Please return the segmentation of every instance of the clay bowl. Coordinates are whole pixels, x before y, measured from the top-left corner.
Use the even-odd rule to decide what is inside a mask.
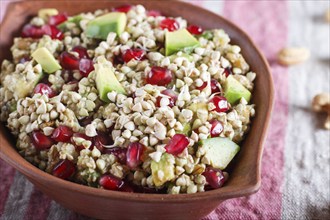
[[[224,187],[216,190],[201,193],[186,195],[173,195],[126,193],[93,188],[62,180],[40,170],[23,159],[15,150],[14,139],[1,124],[1,146],[0,155],[2,159],[25,175],[36,187],[60,204],[67,208],[88,216],[101,219],[198,219],[206,215],[216,208],[221,202],[227,199],[250,195],[258,191],[261,183],[260,172],[260,166],[264,142],[273,104],[273,87],[271,74],[265,58],[247,35],[235,25],[223,18],[204,9],[182,2],[154,1],[124,1],[133,4],[141,3],[148,9],[158,10],[168,16],[182,16],[192,23],[200,25],[206,29],[215,28],[223,28],[230,36],[234,43],[240,45],[244,56],[251,67],[257,74],[252,102],[256,104],[256,116],[253,120],[251,129],[242,145],[241,150],[231,167],[229,180]],[[91,2],[73,1],[40,1],[36,2],[27,1],[10,4],[1,26],[1,55],[0,59],[9,58],[9,48],[13,40],[13,36],[18,36],[21,27],[31,15],[35,15],[40,8],[56,8],[60,11],[66,11],[70,15],[80,12],[92,11],[101,8],[111,8],[122,3],[118,1],[95,1]]]

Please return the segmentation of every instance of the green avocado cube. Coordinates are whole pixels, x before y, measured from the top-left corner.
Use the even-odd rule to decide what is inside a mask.
[[[82,17],[79,13],[79,15],[73,16],[68,18],[68,20],[58,25],[57,24],[57,28],[58,28],[63,31],[65,31],[67,28],[67,24],[70,23],[75,23],[79,28],[79,24],[82,19]]]
[[[186,53],[189,53],[195,48],[200,45],[199,44],[198,40],[185,29],[181,29],[176,31],[170,32],[166,32],[165,39],[165,50],[166,56],[169,56],[179,51],[182,51]]]
[[[219,137],[215,137],[217,138],[209,138],[201,141],[202,144],[205,148],[206,153],[205,156],[206,157],[210,160],[211,165],[216,168],[218,168],[222,170],[226,168],[227,166],[239,151],[240,147],[234,142],[227,138]]]
[[[251,97],[251,92],[247,89],[238,81],[231,75],[229,75],[226,80],[224,87],[224,96],[228,101],[231,105],[236,104],[242,97],[248,102],[250,101]]]
[[[126,26],[127,18],[125,13],[117,12],[113,12],[106,14],[96,18],[88,23],[85,31],[87,37],[101,39],[106,40],[108,35],[110,32],[114,32],[118,35],[119,35],[124,31]]]
[[[42,68],[45,72],[50,74],[55,72],[56,71],[61,69],[61,67],[57,61],[47,48],[43,47],[39,48],[35,51],[32,53],[32,57],[40,64]]]
[[[110,62],[105,59],[105,57],[100,57],[98,63],[94,65],[96,74],[96,86],[99,93],[100,99],[105,102],[110,102],[110,101],[107,96],[108,92],[115,91],[122,94],[126,94],[125,90],[116,77],[111,67],[110,65],[109,67]]]
[[[174,179],[175,177],[175,169],[174,164],[170,162],[170,159],[171,155],[164,153],[162,156],[160,161],[158,162],[152,160],[151,165],[152,176],[154,184],[158,187],[161,186],[168,181],[170,181]],[[163,174],[159,175],[159,172]]]

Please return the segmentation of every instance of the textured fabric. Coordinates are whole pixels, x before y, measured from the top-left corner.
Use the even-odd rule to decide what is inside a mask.
[[[247,197],[229,200],[224,202],[213,212],[204,218],[205,220],[228,219],[330,219],[330,132],[320,128],[326,117],[317,115],[310,111],[310,103],[313,96],[320,92],[330,92],[330,28],[329,24],[325,23],[322,17],[326,9],[330,7],[330,1],[215,1],[199,1],[190,2],[222,15],[238,25],[251,36],[262,51],[270,63],[274,80],[276,96],[274,109],[262,161],[262,186],[258,193]],[[50,219],[59,219],[63,220],[74,219],[91,219],[72,212],[64,208],[36,189],[20,174],[0,160],[0,219]],[[304,64],[288,68],[282,67],[276,63],[276,52],[287,45],[306,46],[311,50],[311,59]],[[8,1],[1,0],[1,19]]]

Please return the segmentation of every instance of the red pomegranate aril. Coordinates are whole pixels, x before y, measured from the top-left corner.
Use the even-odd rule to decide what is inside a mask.
[[[73,134],[73,132],[71,128],[67,126],[63,125],[60,125],[54,130],[51,137],[56,141],[59,142],[70,142],[71,138]]]
[[[167,106],[172,107],[174,106],[177,99],[177,94],[171,89],[166,89],[162,91],[161,94],[163,94],[167,96],[168,96],[169,100],[169,105]],[[156,100],[156,106],[159,107],[160,107],[160,103],[162,98],[164,97],[162,96],[158,96]]]
[[[68,19],[67,15],[63,13],[60,14],[52,16],[50,16],[48,20],[48,24],[56,26],[64,22]]]
[[[112,148],[106,148],[104,151],[105,154],[113,154],[121,164],[125,164],[126,162],[126,156],[127,150],[126,148],[114,147]]]
[[[213,79],[211,81],[211,91],[213,93],[211,94],[216,93],[220,92],[219,82],[217,80]]]
[[[101,176],[99,180],[99,185],[103,187],[105,189],[109,190],[113,190],[118,191],[123,186],[124,182],[124,181],[117,177],[111,174],[105,174]]]
[[[212,100],[213,104],[214,102],[215,108],[216,109],[212,109],[218,112],[227,112],[229,110],[229,106],[228,102],[226,98],[221,96],[214,96]]]
[[[224,73],[227,78],[229,75],[232,75],[232,71],[231,68],[227,67],[226,69],[225,67]]]
[[[176,30],[179,29],[179,23],[174,19],[170,18],[166,18],[160,22],[160,28],[162,29],[166,29],[171,32]]]
[[[55,26],[49,25],[45,25],[41,28],[43,29],[45,34],[50,36],[53,39],[63,40],[64,36],[64,34]]]
[[[181,134],[175,134],[169,142],[165,147],[166,151],[171,154],[176,156],[183,152],[185,148],[189,145],[189,140],[185,135]]]
[[[222,132],[224,128],[222,123],[220,121],[216,120],[212,120],[210,121],[211,127],[210,133],[211,137],[216,137],[220,136],[220,135]]]
[[[187,29],[190,33],[195,35],[199,35],[203,33],[203,30],[201,26],[195,25],[191,25],[187,27]]]
[[[128,167],[132,168],[132,169],[137,167],[138,166],[142,163],[141,157],[145,148],[141,143],[137,142],[133,142],[128,145],[126,156],[126,163]]]
[[[147,16],[149,16],[156,17],[161,16],[161,12],[156,10],[151,10],[147,12]]]
[[[147,83],[154,85],[162,86],[166,86],[168,84],[172,81],[172,73],[169,69],[162,67],[161,67],[156,66],[152,67],[150,72],[148,74],[146,80]]]
[[[72,162],[66,159],[61,161],[54,167],[54,168],[52,172],[52,176],[53,175],[62,179],[67,179],[73,175],[75,173],[76,169],[75,164]]]
[[[107,133],[103,132],[99,132],[98,135],[93,138],[94,140],[94,146],[99,150],[102,152],[104,152],[105,148],[104,146],[108,145],[112,145],[113,144],[113,140],[112,139]]]
[[[32,143],[37,150],[45,150],[51,148],[51,147],[54,143],[54,141],[49,137],[44,134],[40,131],[33,131],[31,137],[31,139]]]
[[[126,13],[132,9],[132,5],[126,4],[124,5],[123,5],[113,8],[113,11]]]
[[[72,50],[72,51],[77,53],[80,55],[78,55],[81,60],[81,58],[85,58],[89,59],[89,56],[86,48],[81,46],[75,46]]]
[[[33,91],[34,94],[39,94],[46,95],[50,98],[54,97],[56,94],[56,92],[48,85],[44,83],[41,83],[37,84]]]
[[[92,70],[93,72],[94,68],[93,61],[89,59],[83,58],[81,60],[80,58],[79,65],[79,69],[82,76],[87,77]]]
[[[63,68],[69,70],[75,70],[79,69],[79,63],[80,63],[78,58],[71,54],[65,51],[60,56],[60,63]]]
[[[200,87],[197,87],[195,88],[201,91],[207,86],[207,82],[204,82]]]
[[[125,51],[124,52],[122,56],[122,59],[127,63],[131,60],[133,59],[138,61],[142,60],[146,58],[146,52],[144,50],[140,49],[129,49]]]
[[[21,34],[22,37],[26,38],[30,37],[31,38],[38,39],[36,38],[41,38],[45,33],[44,29],[41,27],[36,26],[29,24],[28,24],[24,26]]]
[[[202,175],[204,175],[208,184],[214,189],[216,189],[222,187],[225,182],[225,177],[223,173],[220,169],[218,169],[211,167],[207,167],[203,173]]]
[[[133,187],[129,184],[125,182],[124,183],[120,188],[120,191],[123,192],[133,193],[134,191]]]

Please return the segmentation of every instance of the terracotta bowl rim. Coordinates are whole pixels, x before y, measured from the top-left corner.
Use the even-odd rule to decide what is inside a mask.
[[[189,3],[180,1],[175,1],[176,4],[180,4],[185,7],[195,8],[195,9],[218,17],[223,20],[244,38],[249,42],[250,46],[261,59],[260,63],[264,65],[267,71],[263,73],[268,75],[267,79],[270,86],[269,91],[269,107],[266,114],[266,119],[263,126],[264,128],[260,135],[258,146],[258,150],[256,170],[256,178],[246,185],[233,187],[229,186],[225,186],[219,189],[192,194],[180,194],[176,195],[168,194],[155,194],[129,193],[105,190],[82,185],[55,177],[39,169],[20,156],[13,146],[7,140],[5,145],[3,140],[1,140],[0,151],[0,157],[9,164],[28,177],[33,179],[39,183],[43,182],[67,190],[74,191],[88,195],[118,200],[141,201],[148,203],[152,203],[156,202],[161,203],[165,203],[169,201],[189,201],[209,199],[223,199],[223,200],[236,197],[245,196],[255,193],[259,190],[261,182],[260,170],[263,145],[269,125],[271,112],[272,112],[274,99],[274,91],[273,80],[269,65],[266,59],[259,49],[248,35],[236,25],[220,15]],[[20,4],[24,4],[24,2],[12,2],[7,6],[7,10],[4,16],[4,20],[0,25],[0,29],[6,18],[6,15],[9,10]],[[0,136],[2,139],[5,134],[3,123],[1,123]],[[13,158],[18,155],[17,159]],[[10,153],[14,151],[14,155]],[[246,134],[251,136],[251,133]]]

